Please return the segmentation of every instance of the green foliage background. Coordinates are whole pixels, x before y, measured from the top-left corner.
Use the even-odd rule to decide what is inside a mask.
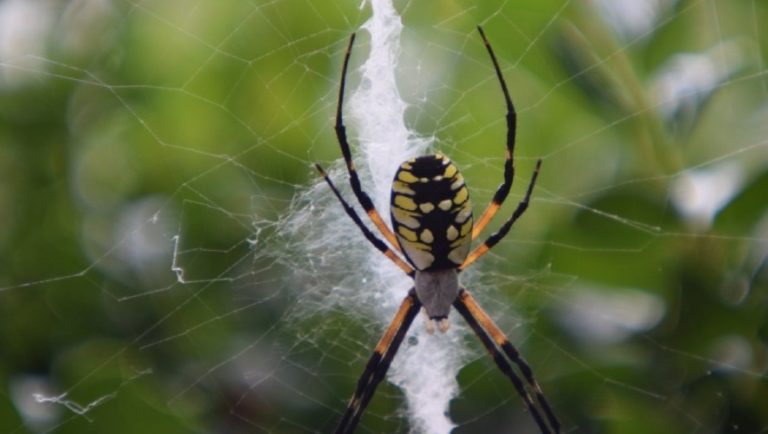
[[[317,181],[307,162],[339,159],[332,126],[339,68],[346,39],[371,13],[354,1],[124,1],[54,2],[43,47],[0,60],[0,433],[162,433],[330,432],[379,332],[358,326],[356,317],[338,311],[273,331],[294,299],[276,284],[287,271],[257,251],[276,247],[264,243],[299,187]],[[522,347],[568,433],[755,433],[768,431],[766,253],[768,249],[768,73],[768,4],[762,1],[682,0],[668,8],[647,36],[623,38],[603,20],[592,1],[518,0],[513,1],[395,2],[402,15],[413,66],[432,55],[447,56],[452,69],[437,71],[423,101],[413,101],[407,122],[424,135],[434,134],[464,169],[477,204],[488,200],[500,178],[503,129],[499,91],[473,26],[483,24],[500,58],[519,110],[518,177],[512,203],[538,156],[545,160],[535,203],[485,270],[521,276],[499,287],[493,300],[518,307],[531,328]],[[661,299],[666,309],[657,325],[618,342],[598,345],[581,339],[557,317],[581,289],[604,291],[607,296],[629,287]],[[536,432],[519,401],[476,343],[477,358],[459,376],[463,392],[450,409],[458,432]],[[651,91],[655,74],[675,55],[706,52],[725,40],[737,44],[743,55],[725,81],[670,119],[663,117]],[[725,162],[732,164],[743,181],[709,224],[686,218],[673,203],[673,187],[691,168],[707,168]],[[364,432],[406,432],[409,424],[398,412],[402,397],[394,387],[384,384],[360,430]],[[36,424],[24,414],[20,390],[32,380],[48,385],[46,395],[93,407],[85,410],[60,404],[33,404],[51,413]],[[159,239],[170,250],[178,234],[187,248],[175,264],[171,250],[136,258],[130,248],[143,237]],[[304,332],[325,323],[335,324],[320,341],[303,340]],[[284,348],[285,361],[260,350],[267,337],[272,348]],[[178,281],[171,265],[184,267],[184,283]],[[500,321],[507,328],[516,326],[515,317]],[[347,342],[321,348],[322,342]]]

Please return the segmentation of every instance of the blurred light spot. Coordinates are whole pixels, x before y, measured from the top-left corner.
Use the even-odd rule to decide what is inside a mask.
[[[117,238],[126,240],[119,248],[118,253],[124,260],[142,269],[161,261],[163,270],[167,270],[172,246],[171,239],[171,229],[160,223],[157,213],[165,204],[163,198],[155,197],[128,204],[123,207],[123,212],[115,229]]]
[[[743,180],[739,165],[732,163],[724,163],[719,165],[685,171],[677,178],[672,186],[672,202],[682,215],[693,222],[709,228],[715,215],[733,196],[738,190]]]
[[[725,273],[723,280],[720,286],[719,294],[724,302],[732,306],[738,306],[747,300],[752,288],[751,281],[751,276],[743,269],[737,268]],[[765,256],[767,252],[763,252],[763,259]],[[758,245],[761,243],[754,243]]]
[[[687,114],[691,117],[699,111],[700,107],[715,90],[744,64],[744,58],[741,47],[737,43],[730,41],[720,43],[703,53],[687,53],[674,56],[660,69],[655,78],[652,85],[657,102],[664,117],[668,120]]]
[[[656,325],[663,317],[667,307],[659,297],[639,290],[615,288],[599,290],[588,288],[579,288],[563,299],[557,308],[558,312],[557,318],[568,332],[575,337],[593,344],[610,344],[622,341],[637,333],[647,331]]]
[[[21,375],[11,379],[9,387],[11,400],[21,417],[26,427],[35,432],[41,432],[46,431],[52,427],[58,418],[58,407],[41,402],[35,397],[41,395],[50,395],[54,394],[52,386],[45,377],[28,375]]]
[[[46,0],[6,0],[0,2],[0,87],[16,87],[32,80],[35,76],[34,72],[45,70],[45,60],[46,44],[55,14],[53,8],[53,2]]]
[[[650,32],[664,9],[673,6],[677,0],[594,0],[599,11],[603,17],[613,28],[616,33],[628,39],[643,35]]]
[[[172,253],[174,245],[172,223],[174,217],[165,199],[161,197],[147,197],[140,200],[122,204],[119,208],[108,213],[90,213],[84,221],[83,231],[84,243],[90,256],[99,268],[118,278],[124,277],[139,278],[148,286],[153,286],[168,279],[172,258]],[[158,214],[159,210],[163,210],[162,218]]]
[[[754,354],[750,343],[743,337],[739,335],[730,335],[722,337],[715,342],[712,349],[712,360],[715,365],[714,369],[721,371],[742,371],[750,369],[753,359]]]
[[[61,12],[61,20],[59,27],[57,42],[69,52],[76,53],[86,53],[95,46],[100,47],[110,47],[114,52],[115,46],[112,42],[115,31],[113,16],[116,10],[111,0],[70,0]]]

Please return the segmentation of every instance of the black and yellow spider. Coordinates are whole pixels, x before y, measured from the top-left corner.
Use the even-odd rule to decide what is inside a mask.
[[[474,226],[468,190],[458,169],[446,156],[439,154],[422,156],[402,163],[395,174],[391,195],[391,215],[394,232],[387,227],[368,195],[363,190],[352,159],[342,115],[342,110],[347,70],[355,35],[351,36],[344,59],[339,94],[335,130],[348,171],[352,189],[360,204],[389,245],[372,233],[363,223],[352,207],[346,202],[323,169],[315,165],[349,216],[373,245],[414,280],[414,287],[409,291],[391,323],[376,346],[336,429],[336,433],[352,433],[378,385],[384,377],[406,333],[422,305],[428,317],[428,329],[433,330],[435,323],[442,332],[448,330],[447,318],[451,305],[461,314],[492,356],[497,366],[512,382],[542,433],[559,433],[560,426],[530,368],[500,329],[458,281],[458,274],[497,244],[527,208],[541,165],[538,159],[525,195],[508,220],[481,245],[470,252],[471,241],[475,240],[498,210],[508,195],[514,176],[513,160],[516,125],[516,113],[495,55],[482,29],[478,25],[478,30],[488,51],[503,92],[507,107],[507,146],[503,182],[498,188],[491,202]],[[525,379],[525,384],[512,368],[505,356],[512,361]]]

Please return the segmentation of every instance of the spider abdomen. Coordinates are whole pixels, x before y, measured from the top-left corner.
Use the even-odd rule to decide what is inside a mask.
[[[391,213],[394,232],[406,259],[419,271],[458,268],[469,253],[473,220],[469,194],[461,174],[456,166],[445,155],[435,154],[411,159],[401,164],[394,176],[391,199]]]

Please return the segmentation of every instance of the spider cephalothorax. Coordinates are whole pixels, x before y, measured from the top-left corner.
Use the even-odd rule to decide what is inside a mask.
[[[343,65],[335,129],[348,171],[353,192],[386,243],[367,228],[355,211],[343,198],[321,166],[316,166],[350,217],[371,243],[404,272],[414,279],[414,287],[408,292],[394,318],[375,348],[339,423],[335,433],[352,433],[376,388],[385,375],[407,331],[422,306],[429,318],[428,327],[436,320],[442,332],[447,329],[447,317],[452,305],[466,321],[491,355],[498,367],[511,381],[543,434],[559,433],[560,426],[530,368],[504,334],[473,298],[469,291],[459,285],[458,274],[498,243],[527,208],[540,169],[541,159],[537,162],[524,197],[500,229],[472,251],[471,245],[497,212],[509,193],[514,175],[513,163],[516,114],[504,79],[493,51],[482,29],[478,27],[500,83],[507,107],[506,121],[508,129],[503,183],[499,186],[491,202],[474,225],[468,189],[458,168],[443,154],[427,155],[409,160],[401,164],[394,177],[391,196],[391,213],[394,232],[386,225],[367,194],[363,190],[353,162],[343,120],[342,111],[346,74],[355,35],[350,38]],[[509,360],[517,367],[525,382],[511,367]]]

